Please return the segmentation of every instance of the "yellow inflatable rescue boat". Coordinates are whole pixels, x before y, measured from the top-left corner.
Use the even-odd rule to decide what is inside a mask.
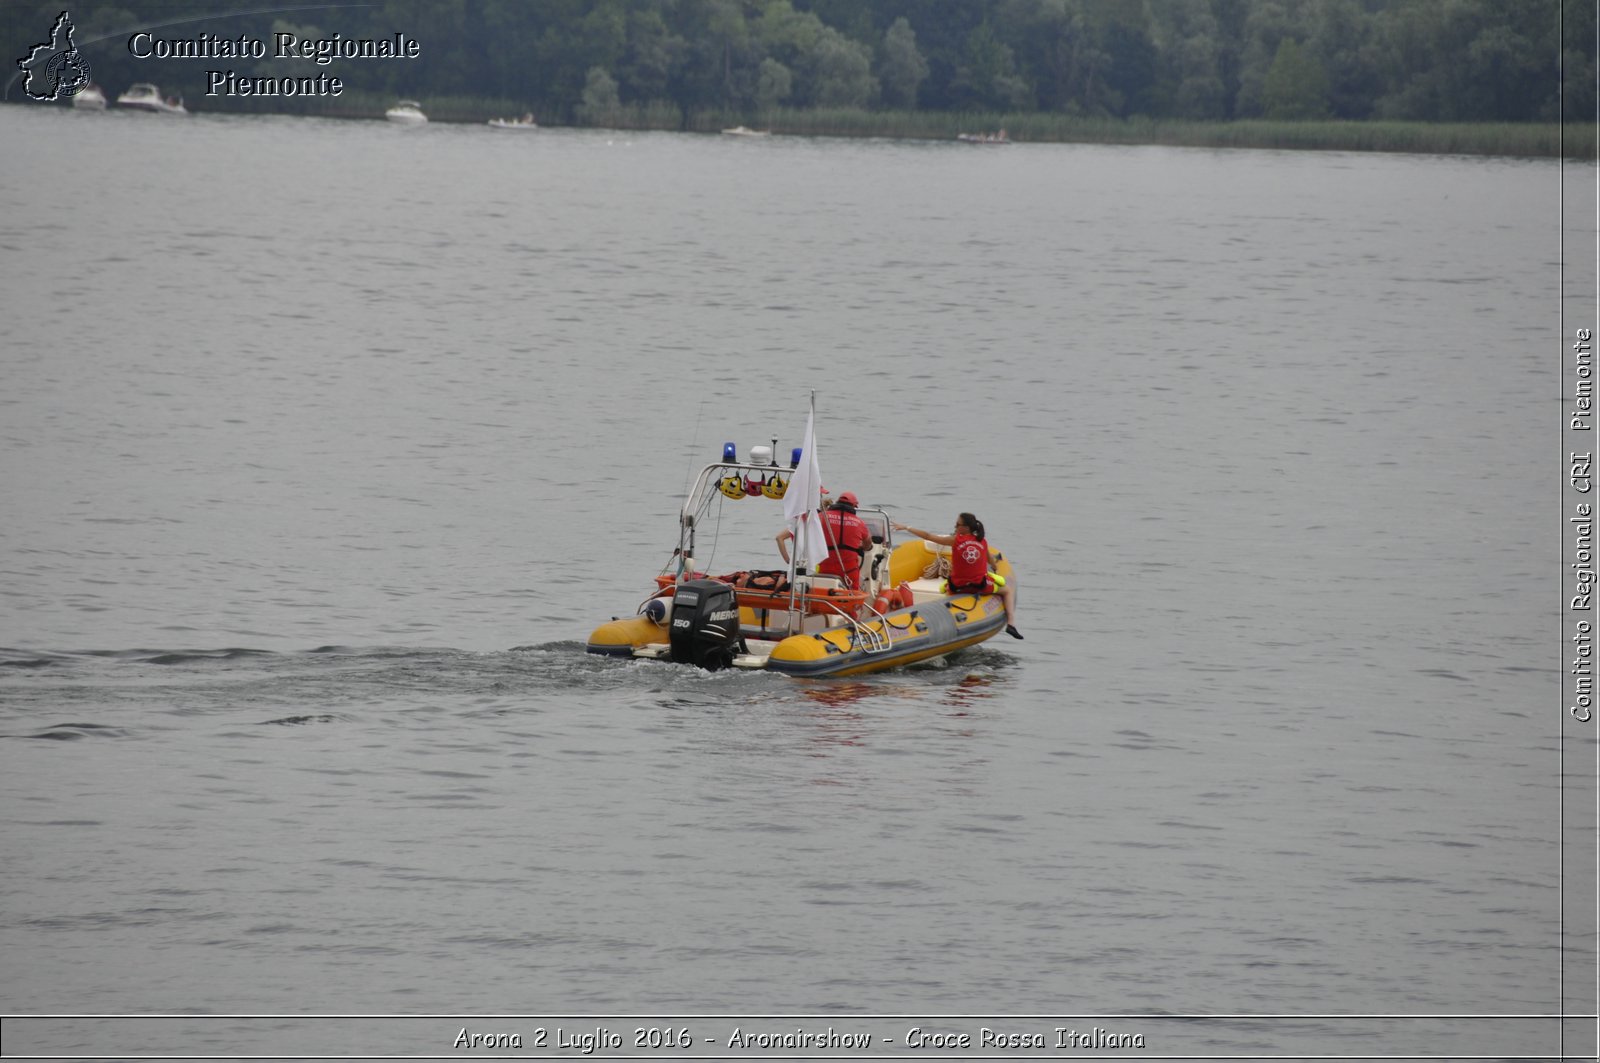
[[[732,444],[725,445],[723,460],[703,468],[680,513],[680,544],[635,615],[600,624],[587,639],[588,653],[678,662],[713,670],[722,668],[763,669],[804,677],[861,675],[937,657],[983,642],[1006,628],[1005,609],[999,593],[951,593],[939,572],[940,555],[949,549],[921,539],[894,543],[892,522],[882,508],[857,508],[872,537],[861,561],[861,589],[849,588],[839,576],[810,572],[792,562],[787,570],[741,570],[715,576],[696,570],[697,533],[710,523],[710,509],[733,499],[782,499],[802,452],[795,447],[789,471],[777,466],[768,447],[753,447],[749,461],[739,461]],[[1010,561],[991,545],[990,570],[1004,583],[1014,580]]]

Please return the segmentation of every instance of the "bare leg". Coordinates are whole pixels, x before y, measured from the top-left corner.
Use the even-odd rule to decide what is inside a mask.
[[[999,589],[1005,607],[1007,622],[1007,633],[1013,637],[1020,639],[1024,637],[1017,630],[1015,626],[1016,598],[1016,588],[1009,582]]]

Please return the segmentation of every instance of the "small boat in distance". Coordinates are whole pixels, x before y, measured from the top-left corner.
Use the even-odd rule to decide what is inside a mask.
[[[74,108],[88,110],[104,110],[107,106],[108,101],[100,87],[96,84],[91,82],[71,98]]]
[[[996,133],[986,133],[974,134],[962,133],[957,136],[956,140],[965,143],[984,145],[1007,145],[1011,143],[1005,129],[1001,129]]]
[[[742,125],[721,130],[722,135],[746,137],[766,137],[771,135],[770,130],[752,130]]]
[[[389,121],[405,125],[415,125],[426,124],[428,120],[417,101],[409,100],[400,100],[385,112],[385,117]]]
[[[182,115],[188,114],[181,97],[163,98],[158,88],[151,83],[136,83],[118,97],[116,102],[119,107],[151,113]]]
[[[488,120],[487,124],[492,128],[516,130],[536,130],[538,126],[532,114],[527,112],[521,119],[515,119],[496,118]]]

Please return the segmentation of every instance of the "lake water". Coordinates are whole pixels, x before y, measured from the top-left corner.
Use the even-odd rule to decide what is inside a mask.
[[[1593,1009],[1591,731],[1565,732],[1560,637],[1560,196],[1592,189],[1593,172],[1544,160],[697,136],[196,116],[185,120],[0,107],[5,384],[0,395],[0,794],[0,1005],[7,1014],[148,1017],[7,1021],[6,1054],[367,1053],[463,1055],[456,1034],[583,1030],[651,1028],[693,1028],[697,1054],[727,1053],[730,1031],[869,1031],[912,1054],[911,1026],[970,1034],[1055,1031],[1139,1033],[1149,1054],[1525,1056],[1594,1050],[1593,1025],[1548,1018]],[[634,611],[674,544],[686,481],[724,443],[797,445],[814,388],[823,479],[924,528],[974,510],[1019,570],[1021,643],[1002,638],[937,665],[859,680],[807,682],[603,660],[582,653],[595,624]],[[775,566],[776,502],[728,502],[716,570]]]

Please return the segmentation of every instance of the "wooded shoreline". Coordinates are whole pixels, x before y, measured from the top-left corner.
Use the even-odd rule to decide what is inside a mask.
[[[399,98],[420,100],[431,121],[470,122],[531,113],[545,126],[708,132],[738,126],[790,135],[945,140],[1006,130],[1010,141],[1595,158],[1597,135],[1595,0],[925,0],[591,0],[529,3],[524,0],[388,0],[383,3],[219,12],[208,0],[88,0],[65,33],[102,87],[154,82],[193,110],[376,118]],[[55,7],[0,22],[0,41],[39,68]],[[21,95],[19,68],[4,98]],[[57,63],[71,53],[51,36]]]

